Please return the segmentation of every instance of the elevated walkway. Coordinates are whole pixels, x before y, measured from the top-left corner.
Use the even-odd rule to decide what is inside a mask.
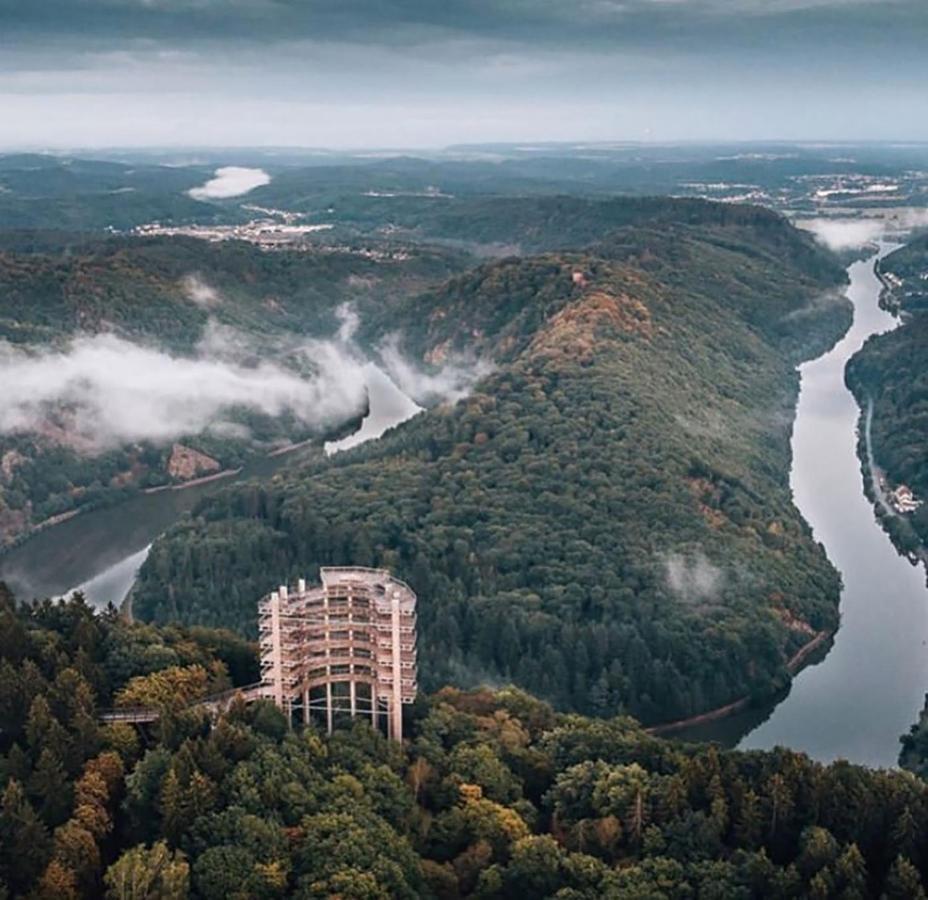
[[[210,695],[188,704],[185,708],[193,709],[201,708],[213,715],[217,715],[227,710],[239,695],[246,703],[252,703],[265,698],[264,685],[258,682]],[[121,722],[129,724],[145,724],[155,722],[160,716],[160,709],[152,707],[126,707],[101,710],[98,714],[98,720],[106,724]]]

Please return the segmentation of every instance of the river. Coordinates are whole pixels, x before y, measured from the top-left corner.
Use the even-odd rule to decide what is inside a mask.
[[[873,270],[877,257],[851,265],[848,295],[854,305],[854,323],[846,335],[829,353],[800,367],[801,389],[792,442],[793,457],[791,484],[795,502],[842,576],[841,624],[830,651],[823,651],[796,677],[787,696],[777,704],[750,710],[725,720],[679,733],[685,739],[712,740],[746,749],[766,749],[780,745],[803,751],[823,763],[840,758],[873,766],[895,766],[899,749],[898,737],[917,719],[928,684],[928,591],[923,568],[900,556],[878,523],[871,501],[865,496],[857,451],[857,430],[861,412],[844,382],[845,365],[869,336],[896,328],[899,321],[878,307],[881,285]],[[897,246],[883,244],[880,256]]]
[[[120,504],[87,512],[38,533],[0,558],[0,576],[19,598],[56,597],[77,590],[83,591],[89,603],[100,609],[110,603],[118,605],[124,600],[154,540],[203,498],[233,482],[252,477],[265,477],[318,451],[317,445],[295,450],[291,453],[256,460],[235,476],[192,486],[181,490],[166,490],[150,494],[139,494]],[[369,405],[369,410],[358,430],[342,439],[324,444],[326,454],[339,452],[380,436],[389,428],[417,413],[421,408],[402,392],[391,379],[372,363],[365,367]]]

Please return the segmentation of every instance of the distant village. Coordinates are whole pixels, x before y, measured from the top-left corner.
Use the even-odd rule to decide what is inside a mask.
[[[892,311],[897,313],[903,310],[903,306],[908,306],[914,303],[923,303],[928,291],[928,271],[913,275],[907,278],[903,278],[892,272],[881,270],[878,274],[886,290],[882,299],[882,304]]]
[[[269,218],[251,219],[244,224],[226,225],[163,225],[157,222],[140,225],[131,232],[138,236],[180,236],[191,237],[212,242],[239,240],[254,244],[264,249],[274,249],[283,245],[289,247],[309,234],[330,230],[335,226],[331,224],[297,224],[293,222],[280,222]]]
[[[312,241],[306,240],[309,235],[332,230],[335,226],[331,224],[296,224],[293,220],[297,214],[276,210],[265,210],[259,207],[249,208],[288,217],[284,222],[269,218],[253,219],[243,224],[225,225],[167,225],[156,222],[144,224],[132,229],[130,233],[138,237],[169,236],[189,237],[214,243],[228,241],[242,241],[255,245],[262,251],[291,250],[333,254],[348,254],[365,258],[375,262],[401,262],[409,259],[411,254],[401,248],[361,246],[338,243]]]

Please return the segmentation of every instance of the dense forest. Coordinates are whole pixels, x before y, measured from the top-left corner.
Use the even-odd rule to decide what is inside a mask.
[[[591,719],[561,713],[518,689],[441,690],[410,707],[404,745],[390,744],[367,724],[345,722],[332,736],[292,726],[272,704],[236,704],[215,720],[195,700],[218,688],[254,678],[254,648],[225,632],[127,623],[112,611],[95,615],[78,595],[66,602],[19,605],[0,587],[0,897],[46,900],[104,897],[120,900],[230,900],[283,897],[367,900],[486,898],[650,900],[820,898],[919,900],[927,872],[928,786],[907,773],[869,770],[840,762],[825,768],[790,750],[744,753],[654,739],[631,718]],[[149,725],[101,724],[98,713],[111,705],[154,708],[159,718]]]
[[[649,723],[689,716],[747,696],[768,697],[788,682],[787,663],[808,641],[837,627],[838,577],[791,502],[788,484],[789,438],[797,385],[796,362],[827,347],[849,324],[850,306],[840,295],[844,271],[808,238],[771,213],[681,202],[678,223],[670,220],[673,201],[659,201],[640,225],[621,228],[586,252],[563,252],[490,263],[395,307],[389,317],[413,357],[437,363],[451,350],[470,350],[497,366],[467,398],[420,415],[372,445],[276,476],[270,484],[246,484],[220,492],[154,545],[133,596],[134,613],[145,620],[222,625],[253,636],[256,599],[286,578],[313,577],[319,564],[386,565],[410,583],[420,596],[421,674],[426,689],[512,681],[563,708],[604,715],[627,712]],[[661,224],[648,224],[659,207]]]
[[[923,275],[928,275],[928,238],[923,236],[887,256],[879,265],[884,280],[889,273],[899,279],[884,292],[884,300],[906,318],[899,328],[870,338],[848,365],[846,379],[864,413],[871,408],[870,445],[875,463],[884,472],[890,489],[903,484],[908,485],[920,499],[928,497],[928,460],[924,451],[928,437],[928,372],[924,369],[928,355],[928,319],[920,292],[928,291]],[[904,553],[917,552],[928,543],[928,507],[923,506],[912,513],[904,515],[890,514],[878,503],[876,512],[896,544]],[[873,497],[880,487],[872,484],[866,464],[864,469],[869,491]],[[866,460],[866,430],[862,430],[860,454]]]
[[[39,232],[0,232],[0,338],[16,343],[41,344],[58,341],[75,333],[112,332],[128,338],[149,340],[176,351],[192,351],[210,318],[260,338],[295,332],[320,336],[335,333],[339,323],[334,311],[343,303],[353,303],[361,313],[381,307],[395,297],[413,293],[464,268],[470,261],[462,254],[435,248],[406,248],[402,256],[375,259],[349,246],[337,248],[314,247],[268,252],[243,241],[212,242],[186,237],[97,237]]]
[[[447,250],[409,249],[396,259],[376,260],[350,248],[268,253],[244,242],[214,243],[186,238],[105,238],[46,232],[7,232],[0,235],[0,358],[5,358],[4,343],[47,353],[78,335],[113,334],[145,347],[155,347],[183,357],[195,354],[206,333],[226,335],[230,341],[246,342],[248,365],[270,357],[304,375],[307,365],[297,343],[305,337],[330,337],[340,328],[337,310],[345,303],[362,316],[464,268],[467,259]],[[234,416],[246,434],[197,433],[179,437],[183,447],[205,454],[210,470],[179,477],[171,465],[172,443],[141,442],[91,451],[71,433],[67,409],[52,411],[41,429],[15,432],[0,436],[0,546],[29,530],[34,525],[76,509],[116,502],[134,491],[243,465],[250,457],[286,443],[320,436],[320,431],[287,415],[277,416],[242,410]],[[345,423],[340,421],[325,426],[337,429]]]
[[[413,197],[414,210],[394,215],[404,226],[391,225],[391,236],[377,235],[376,239],[267,252],[244,242],[213,243],[189,238],[143,238],[46,228],[0,231],[0,355],[6,342],[31,350],[49,351],[78,335],[110,334],[186,356],[195,354],[208,329],[227,328],[249,343],[251,361],[271,357],[302,372],[306,362],[292,345],[297,336],[328,337],[339,329],[338,310],[348,303],[362,321],[368,349],[397,328],[415,325],[409,309],[398,319],[395,307],[413,296],[427,303],[435,299],[427,288],[474,264],[465,251],[434,247],[427,242],[457,234],[462,248],[491,242],[534,249],[581,246],[624,225],[656,228],[677,220],[754,228],[771,241],[784,234],[778,216],[764,210],[659,198],[596,201],[575,197],[477,197],[457,199],[436,218],[436,206]],[[0,441],[0,545],[16,539],[38,524],[74,511],[119,501],[135,491],[182,480],[171,467],[172,445],[141,442],[92,452],[71,437],[66,409],[40,430],[7,434]],[[320,435],[290,418],[240,412],[234,418],[248,433],[247,439],[205,432],[180,436],[182,446],[206,455],[209,469],[191,474],[238,468],[257,452]],[[0,176],[16,187],[15,172],[32,179],[39,170],[51,179],[40,188],[51,195],[76,181],[75,196],[90,203],[84,191],[103,190],[119,177],[120,167],[109,163],[64,168],[48,159],[39,169],[29,168],[30,156],[18,170],[10,157],[0,167]],[[783,247],[803,256],[802,264],[814,265],[809,247],[787,240]]]
[[[928,354],[928,316],[920,314],[896,330],[871,338],[848,365],[847,380],[863,410],[867,410],[872,403],[871,444],[875,462],[886,474],[889,486],[908,485],[920,499],[928,496],[928,459],[924,453],[928,438],[928,373],[924,367]],[[924,506],[905,516],[887,513],[878,505],[881,520],[899,548],[905,552],[915,552],[928,541],[928,509]],[[867,452],[862,442],[861,455]],[[871,495],[875,487],[870,483]]]
[[[100,160],[72,159],[33,153],[0,155],[0,214],[5,228],[24,229],[28,228],[97,231],[113,227],[122,228],[154,220],[189,220],[195,218],[209,222],[218,210],[213,205],[191,198],[186,192],[209,178],[213,168],[167,166],[152,164],[128,164]]]

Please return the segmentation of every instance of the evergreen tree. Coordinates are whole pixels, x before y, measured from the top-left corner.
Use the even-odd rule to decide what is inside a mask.
[[[50,853],[50,840],[46,828],[26,797],[21,785],[16,780],[10,780],[4,790],[0,804],[0,877],[15,892],[24,892],[36,879],[44,868]]]
[[[30,794],[38,801],[40,814],[47,825],[52,828],[63,823],[67,819],[71,804],[72,788],[63,764],[55,755],[51,748],[44,748],[41,753],[38,762],[29,782]]]
[[[884,885],[883,900],[925,900],[926,895],[919,872],[908,859],[900,855],[895,860],[886,878]]]

